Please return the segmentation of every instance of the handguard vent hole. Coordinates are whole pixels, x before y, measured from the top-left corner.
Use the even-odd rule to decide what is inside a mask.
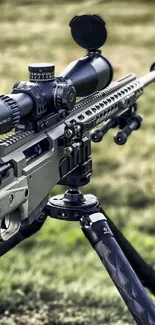
[[[79,120],[83,120],[84,118],[84,116],[83,115],[79,115],[78,118]]]
[[[90,116],[91,114],[92,116],[92,113],[89,109],[87,112],[86,110],[86,115]]]

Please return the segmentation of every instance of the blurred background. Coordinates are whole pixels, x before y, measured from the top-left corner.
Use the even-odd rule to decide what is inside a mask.
[[[17,247],[1,258],[0,277],[0,325],[57,325],[108,324],[112,325],[135,324],[103,267],[98,257],[84,237],[78,223],[70,223],[48,219],[39,233]],[[98,14],[106,21],[108,33],[108,39],[102,50],[103,55],[110,60],[114,68],[114,80],[132,72],[141,77],[148,72],[151,64],[155,59],[155,1],[151,0],[142,1],[130,0],[95,1],[29,0],[0,0],[0,93],[10,93],[15,80],[28,80],[27,66],[31,62],[51,62],[55,63],[57,74],[61,73],[68,63],[85,55],[85,51],[72,41],[68,24],[72,17],[78,14]],[[92,144],[93,172],[91,183],[84,188],[84,192],[91,193],[97,195],[107,213],[147,261],[155,265],[155,139],[155,86],[153,85],[146,89],[139,101],[139,112],[144,118],[142,128],[133,134],[125,146],[118,147],[113,141],[114,130],[108,133],[100,144]],[[57,186],[52,190],[52,194],[59,193],[65,189]]]

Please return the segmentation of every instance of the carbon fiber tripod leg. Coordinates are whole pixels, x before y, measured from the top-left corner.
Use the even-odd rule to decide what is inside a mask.
[[[82,229],[85,235],[99,256],[102,262],[109,274],[123,299],[138,325],[155,325],[155,307],[144,289],[143,285],[138,278],[121,249],[114,237],[114,236],[109,226],[106,217],[102,213],[98,212],[92,214],[88,216],[85,216],[81,219]]]
[[[100,206],[99,212],[103,213],[106,217],[111,230],[113,233],[116,240],[135,272],[144,286],[145,287],[147,287],[155,296],[155,271],[152,266],[148,263],[142,258],[131,244],[123,235],[121,232],[112,221],[101,207]]]

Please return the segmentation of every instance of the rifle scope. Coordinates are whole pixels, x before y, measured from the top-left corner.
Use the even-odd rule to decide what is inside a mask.
[[[101,55],[101,52],[98,48],[103,45],[107,38],[107,34],[104,21],[99,16],[93,15],[75,16],[70,22],[71,32],[74,40],[80,45],[88,50],[88,52],[86,56],[76,61],[71,62],[59,77],[55,77],[55,68],[53,64],[46,63],[42,64],[33,64],[29,65],[29,81],[27,82],[23,81],[15,84],[11,94],[0,96],[0,134],[4,134],[13,129],[16,125],[20,124],[21,120],[25,119],[29,122],[33,122],[34,129],[36,129],[35,122],[52,114],[56,114],[58,118],[54,121],[58,121],[62,118],[66,117],[74,107],[76,100],[76,96],[81,97],[89,95],[96,91],[103,89],[109,85],[112,80],[113,74],[113,70],[111,65],[106,58]]]

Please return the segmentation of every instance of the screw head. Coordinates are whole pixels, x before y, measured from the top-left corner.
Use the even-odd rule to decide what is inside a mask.
[[[41,129],[43,130],[45,126],[44,127],[44,123],[43,122],[40,126]]]
[[[73,150],[72,147],[68,147],[64,148],[64,153],[68,155],[70,155],[71,154]]]
[[[73,131],[72,130],[68,128],[68,129],[65,130],[65,135],[68,139],[69,138],[73,135]]]
[[[79,125],[75,125],[74,129],[76,134],[80,132],[81,130],[81,126]]]
[[[67,112],[65,111],[64,111],[60,113],[60,117],[63,118],[65,118],[67,116]]]

